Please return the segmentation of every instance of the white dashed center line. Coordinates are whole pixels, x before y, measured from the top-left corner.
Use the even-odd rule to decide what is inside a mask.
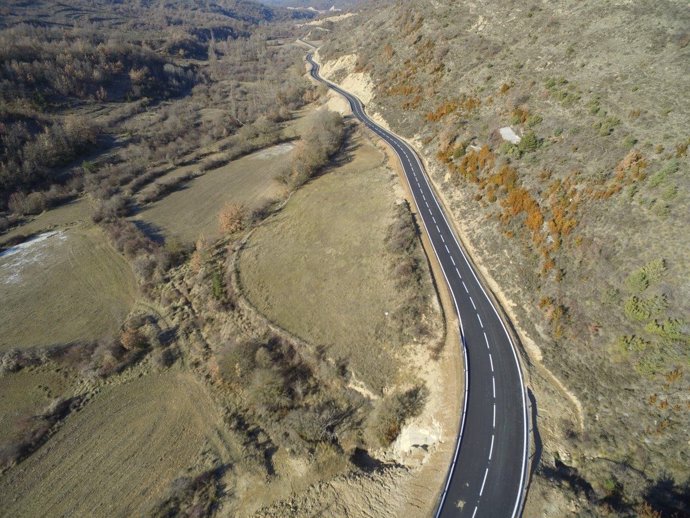
[[[483,480],[480,490],[479,495],[482,496],[483,491],[487,477],[488,473],[488,466],[485,471],[484,479]]]
[[[470,295],[469,299],[473,307],[473,309],[477,310],[476,309],[476,306],[474,302],[472,297]]]
[[[495,438],[493,434],[492,434],[490,450],[489,455],[489,460],[493,459],[492,458],[492,454],[494,445],[494,438]]]
[[[489,353],[490,365],[492,373],[494,372],[494,368],[493,364],[492,357],[491,353]]]

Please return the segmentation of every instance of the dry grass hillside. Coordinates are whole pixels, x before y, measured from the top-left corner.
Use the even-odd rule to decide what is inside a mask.
[[[688,63],[690,59],[690,16],[684,2],[497,2],[422,1],[397,3],[337,22],[318,53],[331,78],[354,87],[367,103],[367,108],[417,145],[470,247],[515,321],[530,352],[532,382],[540,409],[541,461],[528,501],[528,510],[535,515],[575,511],[585,515],[687,512],[690,365],[689,196]],[[519,139],[505,139],[500,130],[508,126]]]

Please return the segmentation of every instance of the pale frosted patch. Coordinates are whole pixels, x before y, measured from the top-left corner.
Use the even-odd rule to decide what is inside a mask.
[[[289,153],[294,147],[294,144],[290,143],[283,143],[278,145],[270,147],[255,154],[252,158],[265,159],[269,159]]]
[[[55,246],[63,243],[67,240],[67,236],[64,231],[51,231],[42,234],[30,240],[10,248],[0,253],[0,283],[5,284],[16,284],[22,282],[22,274],[28,266],[43,262],[54,250]]]

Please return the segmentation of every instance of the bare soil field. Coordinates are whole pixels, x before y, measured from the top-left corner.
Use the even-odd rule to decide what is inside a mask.
[[[356,135],[342,163],[296,192],[283,210],[254,232],[242,253],[239,265],[241,282],[250,301],[262,312],[281,326],[309,341],[327,346],[332,357],[346,360],[354,373],[369,389],[379,393],[387,386],[396,382],[398,348],[404,344],[393,328],[392,315],[401,300],[385,247],[386,232],[392,220],[396,197],[397,177],[385,166],[384,155],[365,137]]]
[[[211,170],[189,183],[186,187],[143,209],[135,218],[151,225],[166,237],[174,237],[187,242],[193,242],[203,233],[208,239],[219,236],[217,220],[218,213],[225,203],[232,202],[243,203],[250,209],[259,206],[262,202],[276,198],[283,192],[283,187],[274,179],[292,147],[289,143],[278,145],[243,157],[217,169]]]
[[[115,387],[107,387],[67,422],[40,450],[0,479],[0,504],[6,516],[130,516],[143,514],[160,498],[173,480],[192,467],[218,421],[215,408],[203,386],[187,374],[169,372],[159,375],[148,375]]]
[[[109,245],[101,231],[94,227],[77,227],[66,230],[51,231],[3,252],[0,258],[0,284],[3,294],[3,303],[0,309],[0,328],[4,331],[0,337],[0,349],[39,346],[67,343],[72,341],[96,339],[117,330],[134,300],[135,282],[130,268],[123,258]]]

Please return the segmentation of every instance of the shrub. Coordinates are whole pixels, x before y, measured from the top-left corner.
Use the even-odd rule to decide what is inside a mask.
[[[314,452],[316,472],[323,478],[329,479],[343,472],[348,466],[348,460],[341,448],[336,444],[328,442],[319,442]]]
[[[218,370],[218,374],[221,380],[230,383],[244,384],[247,383],[256,366],[256,353],[261,344],[254,340],[240,342],[230,341],[220,350],[217,356]]]
[[[690,337],[687,333],[687,327],[682,320],[674,319],[667,319],[660,322],[656,320],[647,324],[644,329],[649,333],[660,336],[663,340],[672,342],[675,341],[683,341],[690,344]]]
[[[652,315],[651,311],[643,299],[635,296],[629,298],[625,301],[624,308],[625,315],[631,320],[644,321],[649,319]]]
[[[240,231],[245,228],[246,218],[246,209],[242,204],[234,203],[226,203],[219,213],[218,217],[219,229],[224,234],[232,234]]]
[[[633,352],[638,353],[644,351],[650,344],[650,342],[640,337],[635,335],[629,336],[625,335],[618,338],[616,342],[616,347],[620,350],[627,353]]]
[[[522,154],[534,151],[538,149],[541,145],[541,140],[537,138],[536,134],[532,131],[529,131],[522,137],[518,145],[518,149]]]
[[[225,292],[223,284],[223,277],[220,271],[217,270],[212,273],[212,293],[215,299],[220,300],[224,300]]]
[[[428,397],[428,390],[424,385],[419,385],[404,392],[400,392],[387,397],[381,402],[376,410],[372,415],[370,419],[369,427],[374,437],[381,446],[388,446],[396,439],[407,420],[420,414],[423,409]]]
[[[660,258],[651,261],[641,268],[629,274],[625,281],[626,286],[632,293],[640,293],[646,290],[649,286],[651,284],[660,280],[666,270],[666,264],[664,259]]]
[[[337,113],[321,109],[310,117],[310,129],[304,134],[302,139],[292,152],[292,168],[290,176],[290,183],[293,188],[299,187],[317,174],[340,149],[345,137],[345,127],[342,117]]]
[[[182,477],[174,480],[165,498],[153,507],[149,514],[153,518],[167,518],[175,516],[182,516],[200,518],[212,516],[216,508],[221,491],[220,480],[222,469],[211,469],[193,477]]]
[[[599,130],[599,134],[602,136],[607,136],[611,134],[618,125],[620,125],[620,119],[615,117],[608,116],[604,120],[600,121],[593,126]]]
[[[127,327],[121,332],[120,337],[120,342],[125,350],[141,349],[147,347],[148,345],[146,338],[143,335],[138,329]]]

